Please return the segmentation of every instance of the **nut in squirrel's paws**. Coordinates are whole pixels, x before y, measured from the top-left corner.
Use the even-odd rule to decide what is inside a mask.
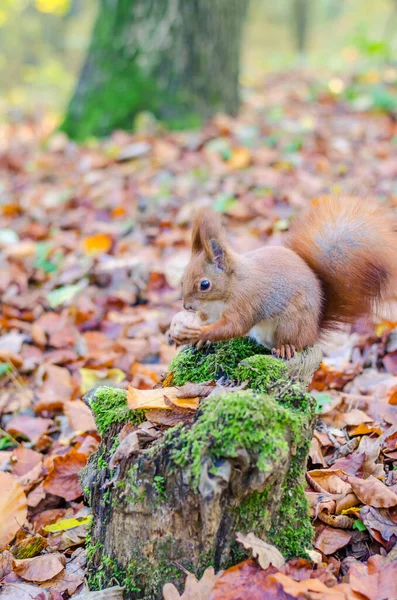
[[[202,324],[200,319],[196,313],[185,311],[181,311],[173,317],[168,334],[168,339],[174,341],[177,345],[186,344],[194,344],[199,341],[202,328]]]
[[[285,344],[287,345],[283,345],[279,348],[273,348],[271,351],[272,356],[278,358],[289,360],[295,355],[295,348],[293,345]]]

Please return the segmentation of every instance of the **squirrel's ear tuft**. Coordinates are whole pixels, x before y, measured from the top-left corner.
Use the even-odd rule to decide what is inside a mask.
[[[226,244],[224,238],[222,223],[219,214],[207,209],[199,212],[196,217],[193,225],[192,244],[192,252],[196,254],[203,252],[209,262],[216,264],[222,270],[227,271],[229,267],[229,259],[227,253]]]
[[[225,250],[219,241],[211,238],[210,242],[211,258],[211,262],[214,262],[219,269],[226,271],[228,268],[228,264],[227,255]]]
[[[202,237],[202,233],[201,228],[203,221],[205,218],[205,213],[201,210],[196,216],[193,223],[192,238],[192,253],[198,253],[204,250],[204,241]]]

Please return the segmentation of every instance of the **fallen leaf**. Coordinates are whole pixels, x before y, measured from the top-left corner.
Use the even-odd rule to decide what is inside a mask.
[[[104,589],[100,591],[87,592],[80,594],[75,597],[75,600],[123,600],[123,595],[124,587],[115,586],[113,587]],[[171,596],[168,600],[172,600]],[[171,585],[170,583],[165,585]],[[175,597],[179,599],[179,596]]]
[[[178,398],[179,390],[175,387],[161,388],[146,390],[139,389],[129,386],[127,393],[127,400],[128,406],[131,410],[142,409],[157,409],[172,410],[172,404],[178,407],[183,408],[188,408],[194,410],[198,408],[199,403],[198,398]],[[165,400],[168,399],[168,404]]]
[[[7,575],[12,572],[13,568],[13,556],[12,554],[9,550],[5,550],[0,553],[0,581]]]
[[[42,454],[26,447],[22,445],[13,450],[11,457],[12,469],[12,473],[16,476],[20,477],[30,472],[33,468],[39,464],[41,465],[43,459]]]
[[[28,415],[17,415],[7,424],[6,431],[15,437],[25,437],[34,443],[53,426],[52,420],[39,417],[32,417]]]
[[[38,389],[39,404],[40,410],[55,410],[63,406],[64,402],[71,400],[74,390],[71,375],[67,368],[54,365],[47,365],[45,371],[44,380],[43,385]],[[35,410],[39,410],[37,406]]]
[[[251,560],[247,560],[228,569],[223,572],[216,581],[208,600],[248,600],[271,600],[275,598],[278,600],[288,600],[284,595],[277,596],[277,584],[267,582],[268,574],[260,567],[256,561]],[[164,600],[175,600],[172,596]],[[204,595],[203,600],[208,599]],[[195,600],[193,596],[191,600]]]
[[[16,480],[11,474],[0,472],[0,487],[1,491],[0,498],[0,549],[4,548],[5,545],[12,541],[16,534],[24,524],[27,516],[27,503],[25,494],[22,488]]]
[[[92,515],[90,515],[85,517],[64,519],[57,522],[53,524],[49,525],[43,527],[43,530],[51,533],[64,531],[90,523],[92,519]]]
[[[326,526],[324,527],[316,538],[314,543],[314,547],[321,551],[324,555],[331,555],[339,549],[344,547],[350,542],[351,538],[351,534],[347,533],[344,529],[339,529]]]
[[[333,494],[349,494],[352,490],[351,485],[345,481],[346,477],[346,473],[339,469],[318,469],[307,472],[306,477],[310,485],[318,492],[327,492]]]
[[[208,567],[204,572],[201,579],[199,580],[192,574],[188,574],[185,583],[184,592],[180,595],[175,586],[169,583],[165,584],[163,588],[163,594],[164,600],[208,600],[210,594],[213,588],[215,583],[221,575],[222,572],[215,574],[213,567]]]
[[[36,600],[38,596],[40,587],[39,589],[37,586],[21,583],[6,583],[2,585],[1,592],[1,600]],[[45,600],[51,600],[49,596],[45,596]],[[41,597],[39,600],[43,600]]]
[[[246,148],[242,147],[240,148],[234,148],[228,161],[228,165],[231,170],[243,169],[248,167],[250,164],[252,159],[251,152]]]
[[[355,477],[348,477],[348,480],[352,487],[354,492],[361,502],[362,502],[376,508],[387,508],[397,505],[397,495],[383,483],[371,475],[366,479],[362,479]]]
[[[65,567],[59,574],[42,584],[42,586],[49,590],[62,594],[61,599],[66,591],[70,597],[84,581],[86,562],[86,551],[81,548],[79,548],[74,551],[70,560],[66,561]]]
[[[372,535],[377,531],[385,542],[389,542],[395,540],[397,541],[397,523],[391,519],[389,511],[383,508],[378,509],[371,506],[363,506],[360,511],[360,516],[362,521]]]
[[[65,402],[64,407],[64,412],[68,418],[70,425],[74,432],[84,433],[92,431],[96,431],[96,427],[94,418],[90,409],[83,401],[79,400]]]
[[[78,475],[87,462],[87,455],[73,449],[67,453],[61,456],[55,456],[53,463],[52,468],[44,481],[44,487],[46,491],[70,501],[75,499],[82,495],[82,492]]]
[[[279,568],[285,563],[284,557],[276,547],[265,542],[259,538],[252,532],[248,534],[236,533],[236,539],[243,545],[245,549],[252,551],[253,557],[257,559],[260,565],[263,569],[267,569],[272,564],[274,567]]]
[[[112,238],[108,234],[98,233],[91,236],[86,237],[83,241],[83,248],[86,253],[89,254],[107,253],[110,249],[112,245]]]
[[[367,565],[358,562],[351,567],[349,571],[349,581],[353,590],[369,600],[397,600],[397,561],[389,561],[383,556],[377,555],[369,557]]]
[[[14,560],[14,571],[23,579],[27,581],[38,582],[43,582],[53,578],[56,575],[64,569],[64,565],[62,561],[62,557],[60,555],[50,554],[27,559],[18,560]]]
[[[24,559],[31,558],[40,554],[44,548],[48,547],[47,541],[44,537],[38,534],[30,535],[12,547],[12,552],[15,559]]]

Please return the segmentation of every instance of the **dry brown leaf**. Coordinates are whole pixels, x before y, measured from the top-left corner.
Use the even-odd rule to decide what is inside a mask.
[[[366,479],[362,479],[355,477],[349,477],[348,480],[352,487],[354,492],[361,502],[377,508],[389,508],[397,505],[397,494],[390,489],[383,483],[371,475]]]
[[[48,431],[51,426],[53,426],[53,420],[39,417],[32,417],[28,415],[17,415],[7,425],[6,429],[11,435],[19,437],[22,436],[28,439],[34,443],[38,441],[41,436]]]
[[[281,595],[282,600],[289,598],[296,598],[308,600],[362,600],[361,596],[354,594],[350,586],[346,584],[342,584],[331,587],[328,587],[318,579],[308,579],[301,581],[295,581],[282,573],[276,573],[269,576],[269,580],[277,582],[281,585],[283,590],[288,596],[283,598]],[[275,599],[279,597],[278,594]]]
[[[53,578],[64,569],[64,559],[61,555],[53,554],[38,556],[33,558],[18,560],[14,560],[14,570],[23,580],[34,582],[43,582]]]
[[[82,400],[75,400],[73,401],[68,401],[64,403],[64,412],[68,418],[71,428],[76,432],[84,433],[92,431],[96,431],[96,427],[94,418],[90,409]]]
[[[62,404],[66,401],[71,400],[74,390],[71,374],[65,367],[49,364],[45,368],[44,382],[38,392],[39,401],[41,406],[41,410],[45,410],[45,406],[49,407],[55,405]]]
[[[38,596],[41,591],[37,586],[29,584],[20,583],[16,583],[10,582],[3,585],[1,589],[1,600],[36,600]],[[45,596],[39,596],[39,600],[52,600],[49,595],[49,593],[45,593]]]
[[[393,539],[397,540],[397,523],[393,521],[388,510],[383,508],[378,509],[371,506],[365,506],[361,508],[360,517],[363,522],[372,535],[377,531],[385,542],[389,542]]]
[[[253,557],[257,559],[260,565],[263,569],[267,569],[271,565],[279,569],[285,562],[284,557],[276,547],[265,542],[259,538],[252,532],[248,533],[249,534],[236,533],[236,539],[243,545],[245,549],[252,551]]]
[[[349,581],[351,586],[354,591],[362,595],[369,600],[397,600],[397,561],[388,561],[385,557],[378,555],[369,557],[367,565],[357,562],[349,569]]]
[[[12,452],[11,460],[12,464],[12,473],[19,477],[27,474],[35,467],[39,464],[42,465],[43,457],[41,453],[35,451],[25,447],[26,446],[21,445]]]
[[[1,491],[0,498],[0,550],[11,541],[24,523],[27,516],[27,502],[25,494],[22,488],[13,475],[4,472],[0,472],[0,487]]]
[[[325,492],[333,494],[349,494],[352,490],[351,485],[342,479],[347,477],[345,472],[339,469],[318,469],[307,472],[306,476],[309,483],[317,492]]]
[[[349,543],[351,539],[351,534],[347,533],[344,529],[339,529],[326,526],[324,527],[316,538],[314,543],[314,547],[321,551],[323,554],[328,555],[332,554]]]
[[[82,495],[82,492],[78,475],[83,467],[86,465],[88,459],[87,455],[73,449],[66,454],[61,456],[56,456],[53,462],[52,468],[44,481],[44,487],[46,491],[70,501],[75,499]]]
[[[0,553],[0,581],[13,570],[13,557],[12,553],[8,550],[5,550]]]
[[[199,581],[193,574],[189,574],[186,579],[184,592],[181,596],[174,585],[169,583],[165,584],[163,588],[163,594],[164,600],[208,600],[212,590],[218,578],[222,575],[222,571],[217,574],[215,574],[213,567],[208,567],[204,572],[202,577]]]

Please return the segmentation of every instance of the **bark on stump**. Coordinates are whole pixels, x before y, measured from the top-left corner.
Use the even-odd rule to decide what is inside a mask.
[[[93,523],[88,544],[89,580],[92,590],[112,585],[125,585],[125,599],[155,600],[161,598],[163,583],[171,581],[179,587],[185,576],[181,566],[199,576],[207,566],[212,565],[217,569],[228,567],[248,555],[236,541],[236,532],[251,533],[277,546],[286,557],[303,556],[311,546],[312,532],[304,489],[304,470],[314,424],[314,399],[304,392],[322,358],[318,347],[311,347],[287,363],[273,358],[260,346],[246,338],[216,344],[206,350],[187,348],[179,353],[171,365],[175,385],[221,377],[234,382],[249,382],[249,389],[222,392],[202,400],[192,422],[180,424],[165,431],[159,439],[122,462],[118,473],[111,472],[108,463],[117,446],[118,432],[127,421],[138,423],[145,419],[144,413],[127,410],[125,391],[111,388],[99,388],[92,393],[89,400],[104,440],[82,474],[82,485],[93,510]]]

